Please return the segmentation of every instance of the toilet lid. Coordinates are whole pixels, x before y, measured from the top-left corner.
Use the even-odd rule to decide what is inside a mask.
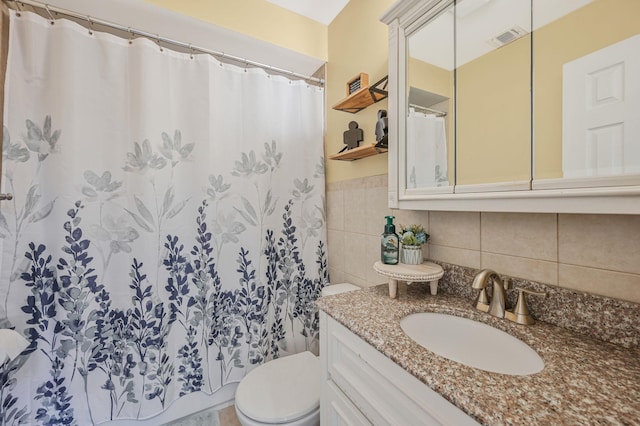
[[[322,290],[322,297],[346,292],[361,289],[353,284],[345,283],[341,283],[339,284],[333,284],[326,286]]]
[[[307,351],[268,362],[254,369],[242,379],[236,390],[235,403],[238,410],[248,417],[259,422],[270,423],[293,421],[311,413],[319,407],[320,397],[320,362],[316,356]]]

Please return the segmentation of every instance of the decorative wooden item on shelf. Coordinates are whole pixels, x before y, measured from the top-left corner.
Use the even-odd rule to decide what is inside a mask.
[[[361,73],[347,82],[346,87],[346,95],[348,96],[336,104],[331,108],[352,113],[356,113],[369,106],[379,101],[384,99],[389,95],[386,89],[388,81],[388,75],[369,87],[369,76],[365,73]]]
[[[359,128],[359,124],[355,121],[351,121],[349,124],[349,129],[343,133],[343,141],[346,146],[339,152],[342,152],[348,149],[352,149],[357,148],[364,137],[364,133],[362,129]]]
[[[364,73],[360,73],[360,74],[347,82],[346,93],[347,97],[348,96],[364,87],[368,87],[369,83],[368,74]]]

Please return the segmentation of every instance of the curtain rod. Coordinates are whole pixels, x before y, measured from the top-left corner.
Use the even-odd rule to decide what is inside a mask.
[[[21,12],[19,4],[26,5],[45,10],[52,21],[55,19],[52,12],[87,21],[90,31],[93,24],[101,25],[135,35],[144,37],[160,43],[177,46],[188,50],[193,53],[198,52],[208,54],[220,59],[229,60],[250,66],[264,69],[269,72],[287,76],[295,77],[324,87],[324,79],[305,75],[266,64],[212,50],[164,37],[144,31],[85,15],[69,10],[57,7],[31,0],[2,0],[8,4],[15,4],[17,11]]]
[[[426,107],[415,104],[409,104],[410,109],[411,108],[418,109],[428,112],[435,113],[437,116],[442,117],[446,116],[447,114],[446,112]]]

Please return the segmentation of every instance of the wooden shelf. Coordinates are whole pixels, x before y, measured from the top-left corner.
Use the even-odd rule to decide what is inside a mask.
[[[366,85],[352,93],[332,107],[334,109],[351,113],[356,113],[375,103],[387,98],[388,94],[386,88],[388,80],[388,76],[386,76],[371,86]]]
[[[333,160],[354,161],[355,160],[375,155],[387,152],[389,148],[378,147],[373,143],[361,146],[348,150],[342,152],[337,154],[331,155],[327,158]]]

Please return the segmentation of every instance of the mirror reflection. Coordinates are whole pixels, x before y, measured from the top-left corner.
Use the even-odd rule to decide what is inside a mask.
[[[534,44],[533,58],[534,94],[534,179],[565,179],[616,176],[640,173],[640,45],[640,1],[631,0],[533,0]]]
[[[508,189],[528,189],[531,173],[531,118],[530,100],[531,86],[531,0],[463,0],[456,3],[455,11],[456,29],[456,94],[457,113],[456,136],[457,162],[457,185],[467,185],[504,182],[508,182],[513,186]]]
[[[407,188],[425,188],[442,187],[450,191],[454,182],[455,156],[453,119],[454,103],[454,29],[452,16],[453,4],[421,29],[410,35],[407,42],[408,57],[407,72],[408,113],[406,119],[406,176]]]
[[[531,19],[531,0],[465,0],[451,3],[449,7],[409,36],[408,55],[409,114],[407,120],[407,187],[451,185],[468,185],[498,182],[524,182],[527,188],[531,177],[530,111],[531,67],[530,35]],[[438,126],[445,129],[427,142],[423,134],[413,129],[418,119],[425,121],[440,118],[445,123]],[[431,152],[436,145],[434,161],[436,170],[442,170],[445,154],[447,159],[447,181],[438,178],[438,173],[431,173],[434,165],[423,159],[423,152]],[[429,101],[417,102],[416,89],[441,96],[428,98],[438,100],[438,104]],[[414,171],[414,165],[426,163],[430,178],[420,179]]]
[[[549,187],[584,186],[588,183],[575,183],[577,179],[640,175],[640,54],[640,0],[457,0],[408,37],[407,90],[406,179],[408,188],[456,187],[456,192],[475,191],[472,185],[500,183],[505,190],[528,189],[532,178],[540,185],[551,183]]]

